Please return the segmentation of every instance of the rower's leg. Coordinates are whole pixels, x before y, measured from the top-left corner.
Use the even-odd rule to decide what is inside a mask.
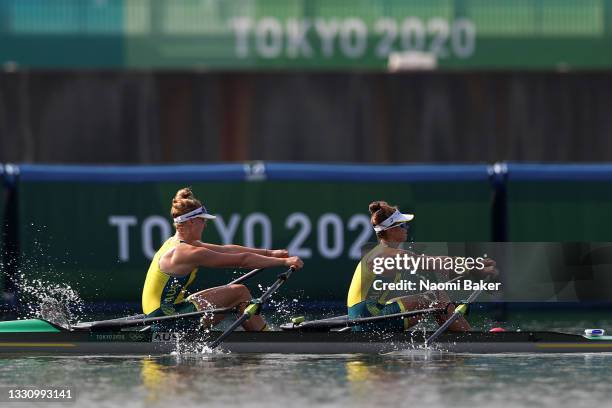
[[[209,308],[232,307],[237,306],[240,314],[252,299],[250,292],[244,285],[237,284],[222,286],[210,288],[193,294],[189,296],[188,300],[195,302],[198,306],[198,310]],[[256,315],[243,324],[243,329],[251,331],[258,331],[263,329],[266,325],[265,321],[260,315]],[[215,325],[224,319],[225,315],[216,315],[202,322],[206,325]]]
[[[465,318],[461,316],[450,325],[448,329],[450,331],[467,331],[471,330],[471,327]],[[436,315],[437,324],[441,325],[454,313],[455,309],[454,305],[448,305],[446,313],[442,314]],[[439,304],[440,305],[435,307],[443,307],[450,303],[450,299],[445,291],[437,291],[436,294]]]
[[[413,296],[408,296],[397,299],[396,301],[402,304],[402,309],[408,311],[413,310],[417,310],[432,307],[427,299],[422,296],[412,295]],[[415,317],[405,318],[404,320],[406,329],[415,325],[424,317],[420,316],[413,316]]]
[[[438,291],[436,294],[436,300],[434,301],[429,297],[422,295],[418,295],[408,296],[397,299],[397,301],[402,303],[404,310],[416,310],[428,308],[444,308],[451,302],[446,292]],[[449,328],[450,331],[469,331],[471,328],[469,324],[464,317],[459,317]],[[439,325],[443,324],[453,313],[455,309],[451,304],[447,309],[447,313],[435,315],[435,319]],[[419,322],[423,317],[416,316],[405,319],[407,321],[406,326],[409,327],[413,326]]]

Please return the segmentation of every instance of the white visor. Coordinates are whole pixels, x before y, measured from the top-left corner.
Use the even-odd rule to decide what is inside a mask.
[[[394,227],[399,223],[408,222],[415,218],[413,214],[403,214],[397,209],[392,215],[379,224],[373,227],[376,232],[384,231]]]
[[[178,223],[182,223],[195,218],[211,219],[215,219],[216,216],[209,214],[204,206],[196,209],[190,212],[174,218],[174,222],[178,224]]]

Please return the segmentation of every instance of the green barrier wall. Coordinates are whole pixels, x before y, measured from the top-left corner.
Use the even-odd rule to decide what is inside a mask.
[[[491,188],[486,166],[320,166],[271,164],[245,173],[243,165],[229,165],[225,173],[215,166],[196,167],[168,174],[169,168],[80,168],[41,166],[22,166],[19,184],[19,222],[24,271],[28,276],[53,281],[70,282],[86,300],[138,301],[150,258],[165,237],[173,233],[169,212],[171,200],[178,188],[190,184],[210,211],[219,216],[217,222],[209,223],[203,239],[213,243],[232,243],[288,249],[304,258],[306,267],[293,277],[287,289],[305,300],[344,299],[363,244],[374,237],[368,222],[368,204],[375,199],[386,200],[416,214],[413,233],[416,239],[424,241],[485,241],[491,238],[490,208]],[[232,277],[230,271],[203,270],[195,286],[203,287],[225,283]],[[270,283],[274,277],[273,272],[261,278]]]
[[[608,165],[508,165],[507,184],[507,205],[508,241],[563,241],[567,242],[590,241],[612,241],[612,166]]]
[[[170,1],[152,0],[3,0],[0,4],[0,55],[3,63],[36,68],[178,68],[237,69],[339,69],[352,68],[387,69],[391,54],[406,51],[417,51],[429,54],[437,67],[453,69],[606,69],[612,66],[610,27],[612,0],[488,0],[484,1],[462,0],[177,0]]]
[[[5,250],[4,242],[5,242],[6,219],[5,215],[6,211],[6,202],[7,198],[5,177],[4,172],[4,166],[0,163],[0,287],[3,287],[5,276],[4,258]]]
[[[612,165],[576,164],[558,165],[508,164],[505,187],[506,193],[507,213],[505,218],[507,225],[507,240],[514,243],[517,252],[516,261],[504,281],[509,291],[519,296],[533,294],[525,300],[549,300],[576,302],[610,302],[612,278],[610,271],[609,243],[612,239]],[[606,250],[602,256],[601,247]],[[522,246],[518,242],[529,243]]]

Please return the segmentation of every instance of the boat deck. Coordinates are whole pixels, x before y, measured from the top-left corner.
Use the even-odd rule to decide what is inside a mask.
[[[167,354],[178,350],[202,348],[206,343],[215,339],[221,332],[212,332],[206,337],[196,337],[171,333],[156,333],[141,331],[84,332],[33,333],[0,333],[0,355],[146,355]],[[343,332],[319,332],[233,332],[223,343],[220,348],[224,350],[239,353],[285,353],[308,354],[382,353],[396,351],[422,349],[426,337],[432,333],[418,332],[392,333]],[[587,338],[583,336],[554,332],[506,332],[500,333],[478,332],[444,333],[432,348],[436,350],[458,353],[591,353],[612,352],[612,336]]]

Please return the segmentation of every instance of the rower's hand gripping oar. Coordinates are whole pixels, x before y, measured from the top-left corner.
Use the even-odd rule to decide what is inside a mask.
[[[466,315],[469,305],[473,303],[476,299],[483,291],[485,289],[477,289],[469,296],[467,300],[460,305],[456,307],[454,313],[425,341],[425,346],[428,347],[440,337],[455,321],[461,317]],[[487,278],[484,282],[488,282],[491,278]]]
[[[207,346],[211,349],[214,349],[228,337],[236,329],[253,316],[260,314],[262,307],[268,300],[288,279],[295,270],[292,266],[285,272],[279,274],[275,283],[264,292],[260,298],[252,299],[249,305],[244,310],[241,316],[216,339]]]

